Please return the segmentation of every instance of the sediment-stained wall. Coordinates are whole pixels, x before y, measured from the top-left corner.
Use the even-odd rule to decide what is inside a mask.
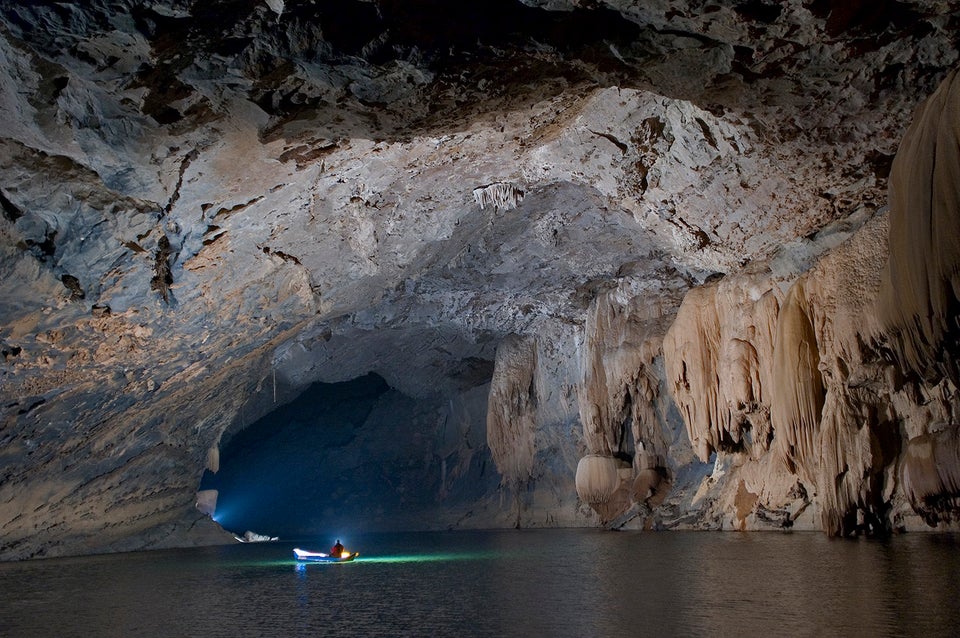
[[[799,494],[819,511],[817,525],[832,535],[915,528],[918,514],[930,523],[956,519],[956,390],[958,266],[960,162],[957,154],[960,89],[953,73],[919,111],[901,146],[890,179],[890,212],[877,216],[785,287],[768,273],[741,273],[689,292],[663,342],[669,391],[679,407],[692,444],[704,462],[713,453],[730,458],[730,481],[756,496],[756,507],[783,510]],[[732,508],[733,524],[747,525],[743,511]]]
[[[39,0],[0,8],[0,559],[201,543],[222,538],[195,506],[203,468],[216,469],[221,442],[311,385],[377,373],[399,392],[451,427],[422,452],[441,455],[442,492],[478,472],[497,472],[500,484],[450,525],[588,525],[713,528],[808,527],[840,533],[943,522],[953,517],[956,323],[956,238],[949,116],[910,131],[894,176],[889,220],[881,209],[891,160],[914,107],[957,64],[958,1],[887,3],[865,21],[830,4],[793,1],[708,7],[684,0],[588,3],[560,0],[502,3],[494,21],[483,2],[285,3],[180,1],[146,6],[133,0],[73,3]],[[602,489],[575,478],[583,458],[601,458]],[[956,101],[946,89],[924,112],[950,113]],[[882,283],[887,223],[891,226],[889,285]],[[366,16],[349,38],[334,26]]]

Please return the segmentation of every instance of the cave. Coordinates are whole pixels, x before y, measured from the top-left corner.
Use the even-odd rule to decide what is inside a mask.
[[[381,377],[373,373],[334,384],[314,383],[293,400],[257,419],[222,442],[217,472],[205,471],[199,491],[217,490],[213,520],[242,537],[248,531],[276,538],[312,538],[332,533],[357,535],[400,530],[425,531],[457,526],[470,517],[485,495],[497,492],[499,477],[488,451],[482,422],[458,423],[443,404],[427,400],[415,400],[389,387]]]
[[[357,530],[554,529],[808,531],[843,537],[955,531],[958,519],[958,299],[960,263],[957,120],[958,2],[660,2],[555,0],[441,1],[214,0],[37,2],[0,4],[0,561],[230,544],[245,531],[288,538]]]

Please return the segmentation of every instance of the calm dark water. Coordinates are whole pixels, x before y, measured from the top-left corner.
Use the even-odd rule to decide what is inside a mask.
[[[947,636],[960,634],[960,536],[909,534],[883,541],[830,539],[818,533],[648,533],[587,530],[508,531],[369,536],[343,539],[348,547],[362,552],[353,563],[298,565],[292,558],[293,543],[256,544],[0,564],[0,636],[34,636],[230,636],[524,636]],[[323,550],[330,541],[324,539],[312,547]]]

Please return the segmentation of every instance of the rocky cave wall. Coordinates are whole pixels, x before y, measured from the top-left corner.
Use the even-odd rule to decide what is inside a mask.
[[[892,179],[889,215],[884,211],[889,166],[916,106],[957,65],[958,8],[953,2],[736,2],[727,4],[542,1],[464,2],[177,1],[161,4],[96,0],[85,4],[0,2],[0,347],[0,556],[18,558],[222,541],[226,537],[196,507],[198,481],[226,439],[316,382],[341,382],[373,372],[442,421],[480,427],[503,481],[465,525],[586,525],[725,528],[800,527],[843,533],[950,520],[956,489],[954,415],[956,331],[954,245],[916,244],[912,211],[925,206],[917,183],[951,184],[951,176],[926,174],[917,160],[897,160],[917,176]],[[920,235],[953,238],[955,204],[942,189]],[[920,158],[932,133],[913,133],[903,143]],[[449,503],[453,523],[476,502]],[[881,283],[889,225],[891,274]],[[448,449],[469,455],[462,438]],[[886,311],[872,311],[878,289]]]
[[[817,514],[812,524],[832,534],[884,533],[894,529],[923,529],[918,517],[931,526],[956,520],[956,341],[956,245],[958,144],[956,116],[960,101],[955,72],[919,110],[901,145],[890,178],[890,209],[875,216],[792,281],[768,269],[732,275],[688,293],[663,343],[670,392],[676,400],[699,458],[705,462],[714,452],[725,463],[727,476],[718,496],[724,525],[744,528],[771,522],[790,527],[810,505]]]

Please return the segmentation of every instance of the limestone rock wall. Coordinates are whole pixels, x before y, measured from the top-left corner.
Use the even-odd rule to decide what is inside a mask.
[[[486,435],[491,454],[501,477],[499,492],[501,512],[509,515],[509,523],[517,527],[576,526],[591,524],[593,515],[587,506],[576,502],[575,471],[583,451],[582,432],[577,415],[577,385],[578,363],[568,357],[568,345],[582,341],[582,327],[567,324],[541,331],[535,336],[511,335],[502,340],[498,347],[487,407]]]
[[[539,400],[534,379],[537,370],[536,359],[536,341],[532,338],[524,339],[512,334],[500,342],[497,351],[494,380],[489,393],[487,413],[487,438],[494,460],[503,479],[514,492],[524,489],[534,474],[535,433],[537,404]]]
[[[894,528],[917,527],[917,513],[932,522],[954,520],[956,395],[953,367],[958,351],[952,339],[956,326],[956,233],[952,226],[960,214],[956,196],[957,130],[953,122],[960,99],[953,74],[919,111],[900,148],[891,178],[891,213],[877,215],[846,241],[820,257],[814,266],[794,280],[784,294],[772,277],[758,279],[744,273],[689,292],[663,344],[670,390],[680,408],[691,440],[703,461],[712,453],[731,455],[731,482],[759,497],[756,504],[769,510],[791,507],[785,499],[802,492],[776,488],[777,480],[792,477],[819,513],[818,525],[828,533],[883,532]],[[737,316],[737,326],[723,319]],[[742,294],[749,284],[754,294]]]
[[[402,395],[466,414],[473,437],[439,446],[458,468],[476,440],[487,440],[504,475],[496,492],[480,497],[488,524],[593,524],[686,527],[819,525],[822,503],[830,529],[912,512],[894,481],[891,430],[915,439],[953,421],[956,379],[948,356],[917,375],[931,349],[954,343],[950,262],[938,257],[907,278],[935,290],[933,324],[912,332],[921,298],[887,303],[915,314],[891,318],[876,331],[833,324],[874,292],[833,293],[845,279],[810,268],[882,206],[890,161],[915,106],[957,62],[958,2],[889,2],[873,11],[842,12],[836,3],[737,3],[533,0],[500,3],[495,21],[484,2],[240,2],[181,0],[171,3],[34,1],[0,6],[0,504],[0,556],[17,558],[181,543],[196,529],[196,488],[204,467],[216,467],[220,442],[317,381],[342,381],[375,371]],[[575,468],[590,453],[617,460],[618,493],[603,513],[576,499]],[[953,480],[928,464],[921,445],[909,462],[913,503]],[[489,420],[466,408],[489,383]],[[937,204],[927,226],[955,238]],[[910,244],[907,254],[936,255],[952,246]],[[860,265],[853,249],[845,258],[867,273],[884,258]],[[658,343],[690,288],[667,342]],[[786,402],[774,391],[785,384],[796,394]]]

